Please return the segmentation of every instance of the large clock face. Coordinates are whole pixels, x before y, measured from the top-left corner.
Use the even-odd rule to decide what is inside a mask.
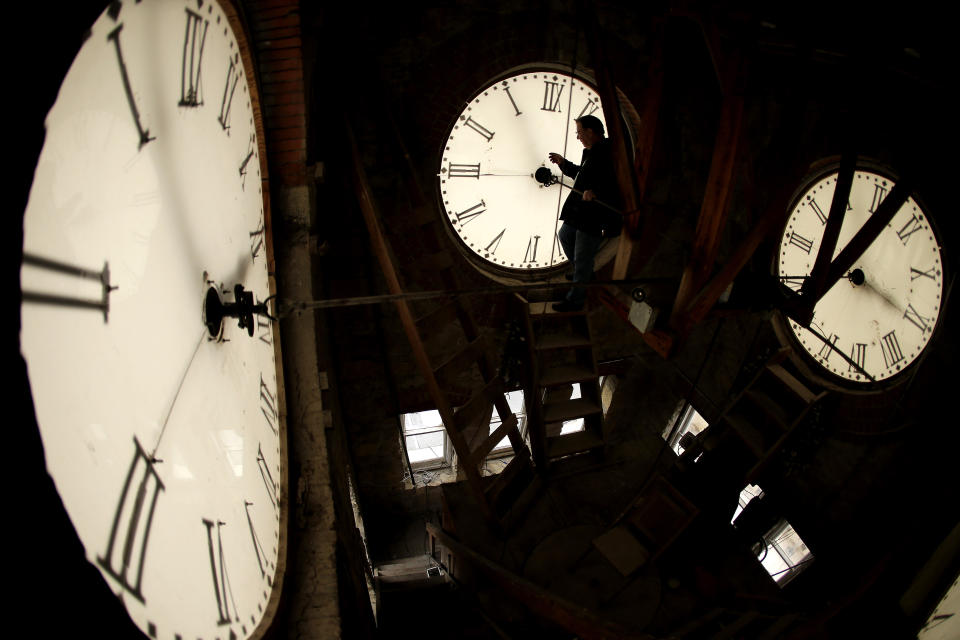
[[[255,87],[242,57],[246,40],[231,27],[232,9],[210,1],[142,0],[115,3],[97,20],[71,66],[46,121],[46,136],[25,212],[21,349],[27,365],[47,466],[88,557],[146,635],[165,638],[250,637],[269,621],[277,596],[283,539],[283,428],[278,393],[274,327],[267,317],[256,317],[253,337],[229,318],[212,336],[203,322],[203,303],[211,288],[228,304],[238,283],[263,301],[274,288],[268,273],[269,228],[260,173],[262,148],[255,121]]]
[[[940,314],[943,283],[943,268],[940,245],[928,214],[913,197],[907,199],[891,221],[843,277],[817,302],[810,327],[804,327],[790,319],[789,325],[794,337],[809,357],[828,373],[847,383],[861,384],[870,382],[864,371],[876,381],[888,380],[907,370],[918,358],[933,334]],[[798,292],[805,277],[810,274],[819,251],[839,174],[835,171],[812,181],[794,203],[779,247],[777,268],[781,281]],[[876,171],[857,168],[834,255],[838,254],[876,210],[895,184],[891,178]]]
[[[544,187],[533,178],[537,168],[550,167],[555,175],[560,175],[555,165],[549,164],[548,153],[555,152],[579,165],[583,148],[576,138],[576,117],[592,115],[604,121],[599,97],[593,88],[577,78],[553,71],[530,71],[509,76],[491,84],[470,101],[456,120],[446,140],[439,168],[441,199],[446,218],[455,234],[472,254],[484,263],[515,271],[549,268],[567,261],[556,237],[560,210],[569,190],[559,185]]]

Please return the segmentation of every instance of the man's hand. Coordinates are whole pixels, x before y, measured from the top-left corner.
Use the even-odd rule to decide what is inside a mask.
[[[592,200],[596,197],[593,191],[588,189],[583,192],[583,201],[588,202]]]
[[[549,153],[549,158],[552,163],[559,165],[563,164],[565,162],[565,158],[559,154],[554,152]]]

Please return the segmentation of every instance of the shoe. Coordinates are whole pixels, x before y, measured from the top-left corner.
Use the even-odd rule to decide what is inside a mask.
[[[552,304],[552,309],[556,312],[573,312],[582,310],[585,305],[581,302],[579,303],[566,300]]]

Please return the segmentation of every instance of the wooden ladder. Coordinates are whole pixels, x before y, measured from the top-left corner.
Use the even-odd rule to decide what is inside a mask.
[[[512,503],[535,478],[529,452],[518,428],[518,421],[506,400],[503,380],[498,376],[490,354],[488,340],[480,331],[466,301],[457,296],[435,303],[426,312],[416,315],[403,297],[394,301],[419,370],[458,459],[458,466],[483,514],[491,524],[498,525]],[[352,129],[348,127],[358,199],[375,253],[392,294],[404,293],[396,260],[385,234]],[[458,289],[450,256],[442,250],[432,255],[419,256],[417,268],[439,275],[448,289]],[[481,468],[487,456],[504,437],[508,437],[513,451],[513,459],[492,482],[483,478]],[[441,332],[459,331],[463,347],[441,361],[427,350],[429,339]],[[421,206],[410,218],[422,227],[429,224],[437,216],[429,216]],[[501,424],[493,433],[489,433],[491,410],[497,411]],[[469,390],[476,380],[482,380],[481,388]]]
[[[747,384],[729,403],[718,421],[723,423],[743,442],[757,461],[746,474],[746,484],[753,484],[783,447],[786,442],[816,404],[827,395],[827,391],[815,392],[784,367],[783,363],[790,353],[790,348],[784,347],[772,355]]]
[[[602,449],[606,439],[606,429],[602,409],[599,380],[587,310],[571,312],[554,312],[549,301],[532,301],[518,294],[514,297],[522,315],[527,347],[527,375],[524,381],[528,426],[534,462],[539,470],[545,470],[550,461],[570,455]],[[583,430],[561,434],[564,422],[583,420]],[[579,398],[573,398],[574,385],[579,385]]]

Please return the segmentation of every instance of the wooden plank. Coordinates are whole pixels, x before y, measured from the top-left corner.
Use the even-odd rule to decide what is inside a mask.
[[[605,640],[611,638],[620,638],[626,640],[655,640],[652,636],[607,620],[597,612],[567,600],[523,578],[486,558],[460,542],[432,523],[426,523],[428,535],[435,537],[440,546],[448,548],[459,560],[467,562],[498,586],[503,594],[520,602],[536,615],[560,626],[584,640]]]
[[[544,367],[540,374],[539,387],[546,387],[583,381],[594,379],[598,379],[597,373],[590,368],[582,365],[574,364],[565,364],[548,367]]]
[[[778,364],[771,364],[766,367],[774,376],[780,380],[795,394],[808,404],[813,402],[818,398],[817,394],[813,393],[810,389],[783,367]]]
[[[556,422],[561,422],[573,420],[593,414],[600,413],[601,408],[589,400],[582,398],[578,398],[548,403],[543,405],[544,422],[548,424]]]
[[[555,458],[588,451],[602,447],[604,443],[601,437],[588,431],[581,431],[575,433],[551,437],[547,437],[546,448],[547,458]]]
[[[634,168],[636,176],[637,194],[635,206],[625,203],[624,229],[619,241],[613,269],[612,279],[622,279],[626,277],[635,253],[639,249],[644,259],[648,259],[656,236],[654,231],[660,221],[653,219],[660,214],[642,210],[656,146],[656,134],[658,130],[658,120],[662,99],[664,79],[663,69],[664,23],[658,20],[652,30],[652,43],[653,55],[647,68],[646,90],[642,98],[643,109],[635,143]],[[640,232],[641,215],[643,219],[643,226]]]
[[[580,335],[562,334],[551,334],[536,338],[534,349],[540,351],[556,350],[561,349],[567,350],[581,348],[592,348],[592,342],[589,337]]]
[[[373,251],[381,267],[390,292],[398,294],[403,292],[389,245],[385,235],[360,156],[350,122],[344,122],[351,149],[353,174],[356,180],[356,195],[370,238]],[[419,335],[411,312],[405,300],[399,299],[395,303],[398,313],[429,395],[436,406],[451,442],[458,456],[467,457],[468,451],[465,441],[452,427],[454,420],[453,411],[433,374],[433,368]],[[478,469],[468,466],[465,470],[469,487],[484,515],[490,522],[495,522],[495,517],[483,493],[482,480]]]
[[[441,387],[452,384],[470,365],[476,363],[481,357],[486,346],[486,340],[480,336],[449,357],[446,361],[432,371],[433,376]]]
[[[517,428],[517,419],[515,415],[511,414],[506,421],[503,421],[497,429],[483,440],[478,448],[474,450],[468,462],[473,465],[477,465],[481,464],[499,442],[508,435],[509,431]]]
[[[465,404],[455,411],[455,428],[459,431],[464,430],[469,424],[478,419],[484,414],[488,414],[493,405],[495,396],[503,394],[503,379],[498,376],[473,395]]]
[[[727,217],[727,205],[734,178],[734,171],[744,109],[743,96],[727,95],[723,99],[710,170],[689,260],[685,266],[671,316],[670,325],[674,326],[696,292],[706,281],[713,268]]]

